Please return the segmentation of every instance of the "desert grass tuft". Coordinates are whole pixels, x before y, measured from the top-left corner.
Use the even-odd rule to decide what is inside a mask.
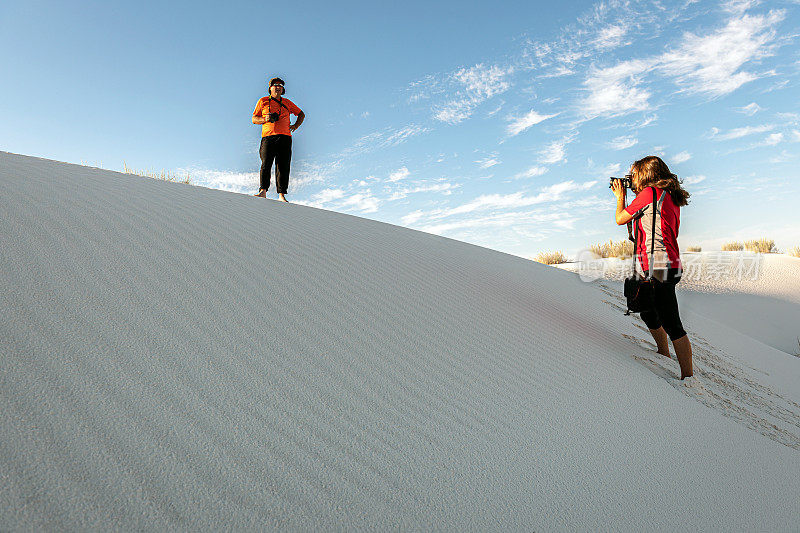
[[[745,248],[742,243],[734,241],[722,244],[721,251],[741,251]]]
[[[606,243],[595,244],[590,246],[589,250],[598,256],[602,258],[616,257],[620,258],[631,257],[634,252],[634,244],[629,240],[626,239],[617,241],[610,240]]]
[[[191,178],[188,172],[185,177],[180,176],[167,171],[156,172],[143,170],[137,170],[127,167],[127,164],[123,161],[124,173],[134,175],[173,182],[178,182],[186,184],[191,184]]]
[[[687,248],[687,252],[701,252],[702,250],[703,249],[699,246],[690,246],[688,247]]]
[[[796,246],[791,248],[787,251],[787,255],[800,258],[800,246]]]
[[[546,251],[538,254],[534,259],[534,261],[548,265],[559,264],[567,262],[565,255],[560,251]]]
[[[750,240],[744,242],[744,248],[749,251],[761,253],[776,253],[775,242],[773,239],[763,238]]]

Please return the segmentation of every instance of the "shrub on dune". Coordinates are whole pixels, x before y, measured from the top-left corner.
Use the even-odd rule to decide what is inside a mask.
[[[625,239],[625,240],[616,241],[610,240],[606,243],[595,244],[590,246],[589,250],[598,256],[602,258],[616,257],[623,258],[632,256],[634,252],[634,244],[629,240]]]
[[[723,252],[724,251],[742,251],[744,248],[743,244],[739,242],[733,241],[732,242],[728,242],[723,244],[721,248]]]
[[[690,246],[688,247],[687,248],[687,252],[701,252],[702,250],[703,249],[699,246]]]
[[[566,258],[561,251],[548,251],[546,252],[542,252],[537,255],[534,260],[541,263],[548,265],[566,263]]]
[[[750,240],[744,242],[744,248],[749,251],[763,253],[774,253],[778,251],[775,247],[775,241],[772,239],[765,238],[756,239]]]
[[[788,256],[796,257],[800,258],[800,246],[796,246],[792,248],[790,248],[787,252]]]
[[[187,184],[191,184],[191,178],[188,172],[184,178],[170,172],[163,170],[160,173],[146,170],[136,170],[129,168],[125,162],[123,161],[124,173],[166,181],[183,183]]]

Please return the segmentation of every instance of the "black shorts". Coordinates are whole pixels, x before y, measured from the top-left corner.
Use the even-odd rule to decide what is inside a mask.
[[[655,279],[652,281],[654,288],[654,308],[650,310],[641,312],[640,316],[650,330],[656,330],[663,326],[670,339],[674,341],[686,335],[686,331],[684,330],[680,319],[677,300],[675,290],[676,285],[680,280],[680,278],[662,282]]]

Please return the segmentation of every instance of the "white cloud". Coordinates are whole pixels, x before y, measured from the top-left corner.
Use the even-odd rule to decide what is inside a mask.
[[[767,132],[773,129],[774,125],[764,124],[766,125],[752,126],[747,126],[734,129],[726,133],[719,135],[719,128],[712,128],[711,137],[720,140],[730,140],[739,138],[754,134]]]
[[[753,102],[747,105],[736,109],[736,111],[744,114],[748,116],[752,116],[756,113],[762,110],[762,109],[757,103]]]
[[[771,157],[769,160],[772,163],[784,163],[796,158],[796,154],[790,153],[786,150],[783,150],[779,155]]]
[[[760,146],[774,146],[778,144],[784,140],[784,133],[772,133],[765,138],[762,142],[757,145]]]
[[[568,216],[563,213],[542,213],[510,212],[506,213],[497,213],[450,222],[420,226],[419,230],[434,234],[444,234],[460,230],[475,229],[487,229],[494,228],[499,230],[513,228],[514,226],[527,227],[548,222],[556,224],[560,221],[565,224]],[[497,232],[492,232],[496,239]]]
[[[345,196],[345,191],[341,189],[325,189],[312,196],[310,201],[312,205],[317,206],[321,206],[329,202],[340,199]]]
[[[726,26],[714,32],[697,35],[688,32],[684,34],[682,44],[677,48],[662,55],[659,59],[659,70],[674,78],[681,91],[706,94],[715,97],[727,94],[747,83],[764,76],[755,73],[739,70],[748,62],[761,59],[771,54],[774,48],[775,32],[774,28],[785,16],[784,11],[771,11],[766,15],[745,15],[732,17]]]
[[[675,164],[679,164],[688,161],[692,157],[690,153],[687,151],[683,151],[671,157],[671,162]]]
[[[688,176],[683,179],[683,184],[689,186],[687,185],[692,185],[697,184],[705,180],[707,176],[701,175],[694,175],[692,176]]]
[[[490,168],[500,163],[500,161],[493,157],[489,157],[491,158],[487,158],[480,160],[474,161],[479,164],[480,168],[485,169]]]
[[[377,211],[380,203],[378,199],[372,196],[368,190],[367,192],[354,194],[348,197],[343,201],[338,204],[338,208],[347,210],[348,209],[352,209],[360,212],[369,213]]]
[[[775,74],[771,71],[758,73],[742,70],[748,63],[760,60],[772,54],[777,46],[774,26],[785,18],[785,11],[774,10],[765,15],[737,15],[732,17],[723,28],[697,35],[687,32],[677,46],[659,55],[638,59],[630,59],[609,67],[592,66],[583,85],[587,95],[580,103],[580,108],[586,119],[618,116],[633,112],[650,110],[651,91],[644,86],[646,76],[653,73],[664,75],[674,80],[680,92],[705,94],[714,97],[725,95],[754,80]],[[737,3],[737,9],[742,8],[746,3]]]
[[[627,32],[626,28],[620,24],[615,24],[601,28],[595,41],[594,44],[598,49],[603,50],[617,47],[621,45],[624,37]]]
[[[259,176],[258,172],[236,172],[202,169],[178,169],[176,172],[179,177],[188,174],[193,182],[210,188],[235,192],[245,192],[259,186]]]
[[[400,145],[413,137],[430,131],[429,128],[416,124],[411,124],[406,126],[398,128],[389,127],[363,136],[357,139],[353,144],[342,151],[339,157],[344,158],[362,154],[380,149],[389,148]]]
[[[406,178],[410,175],[410,171],[405,167],[403,167],[391,173],[387,180],[389,182],[396,182]]]
[[[529,178],[544,175],[548,170],[548,168],[540,166],[533,166],[522,172],[514,176],[515,179],[525,178]]]
[[[560,140],[549,143],[539,154],[539,162],[543,164],[555,164],[566,160],[566,145],[573,141],[577,135],[573,133]]]
[[[496,65],[486,66],[482,63],[469,68],[462,68],[449,76],[448,81],[456,86],[455,95],[447,102],[434,108],[434,117],[439,121],[456,124],[470,117],[478,105],[491,98],[508,90],[511,86],[508,76],[515,71],[514,66],[504,67]]]
[[[443,183],[439,183],[427,185],[423,185],[412,189],[407,188],[398,190],[392,193],[388,200],[393,201],[405,198],[409,195],[425,192],[441,193],[445,195],[452,194],[453,189],[454,190],[460,186],[445,182]]]
[[[597,184],[596,180],[583,183],[578,183],[571,180],[544,187],[539,194],[530,196],[521,191],[508,194],[493,194],[480,196],[471,201],[456,207],[445,209],[439,209],[417,216],[417,221],[424,216],[430,219],[439,219],[457,215],[463,215],[476,211],[492,209],[511,209],[530,206],[547,202],[559,201],[567,192],[585,191]]]
[[[558,113],[549,115],[544,115],[539,113],[532,109],[530,112],[520,117],[508,117],[508,120],[512,123],[507,126],[507,131],[509,135],[514,136],[533,126],[558,115]]]
[[[607,148],[614,150],[623,150],[634,146],[638,143],[638,139],[630,136],[621,136],[614,139],[607,144]]]
[[[639,87],[643,80],[643,76],[653,67],[648,60],[627,60],[612,67],[602,68],[592,67],[587,78],[584,82],[584,87],[588,94],[581,103],[580,107],[585,117],[589,119],[601,116],[617,116],[637,111],[645,111],[650,110],[649,99],[651,95],[650,91]]]

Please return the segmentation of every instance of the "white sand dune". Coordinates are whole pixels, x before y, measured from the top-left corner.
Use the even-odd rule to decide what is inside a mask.
[[[678,363],[654,354],[641,324],[622,315],[617,285],[582,283],[574,274],[457,241],[333,212],[0,152],[0,313],[0,530],[303,528],[501,529],[796,530],[800,474],[800,360],[697,312],[686,318],[696,344],[696,367],[706,389],[686,389],[675,380]]]

